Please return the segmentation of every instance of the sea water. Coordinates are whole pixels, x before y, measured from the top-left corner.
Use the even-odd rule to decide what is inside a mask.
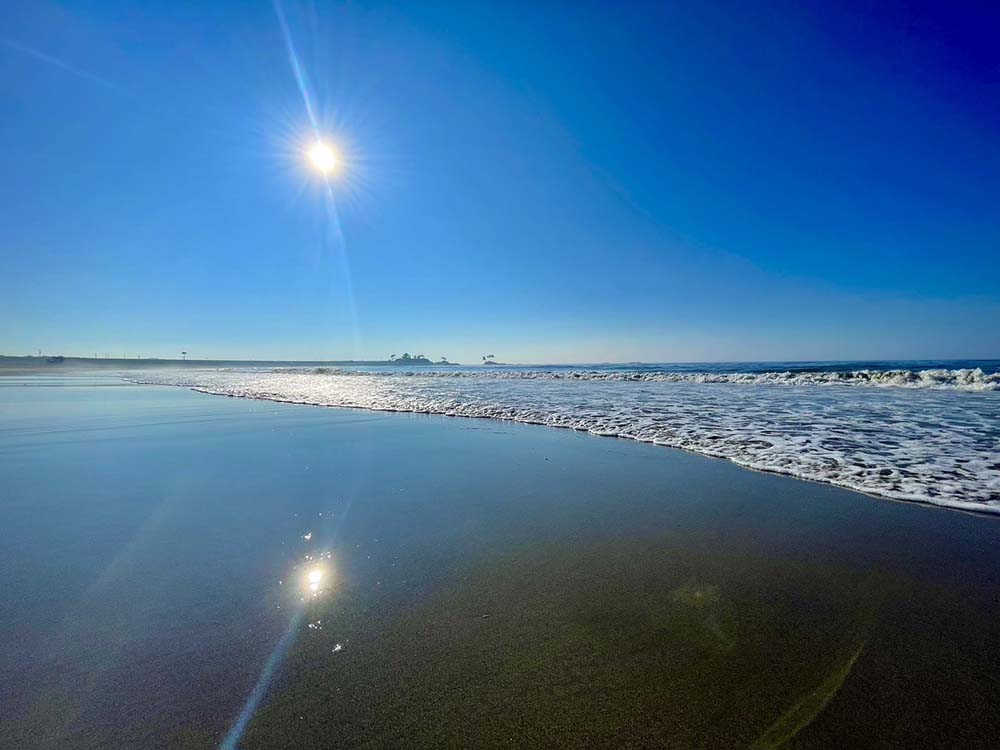
[[[206,393],[294,403],[486,418],[561,427],[673,447],[730,460],[742,466],[829,483],[884,497],[986,512],[1000,512],[1000,361],[972,361],[788,363],[502,367],[239,367],[162,370],[129,375],[137,382],[184,386]]]

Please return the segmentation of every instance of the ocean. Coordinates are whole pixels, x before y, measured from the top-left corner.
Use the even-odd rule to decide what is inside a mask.
[[[827,483],[891,499],[922,502],[977,512],[1000,512],[1000,360],[909,361],[587,365],[583,366],[407,367],[237,366],[176,368],[128,373],[133,382],[187,387],[205,393],[282,402],[495,419],[573,429],[597,435],[631,439],[727,459],[741,466]]]

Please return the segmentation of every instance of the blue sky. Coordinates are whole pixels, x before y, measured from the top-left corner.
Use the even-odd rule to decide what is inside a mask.
[[[984,4],[854,3],[326,3],[281,5],[321,128],[349,163],[331,183],[334,213],[324,183],[302,156],[312,130],[274,6],[266,2],[46,2],[7,3],[0,33],[0,352],[172,356],[333,359],[380,358],[406,350],[470,362],[489,352],[506,361],[555,362],[971,357],[1000,356],[1000,11]]]

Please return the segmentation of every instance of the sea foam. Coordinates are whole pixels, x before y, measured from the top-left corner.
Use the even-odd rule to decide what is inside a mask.
[[[585,380],[651,382],[683,382],[751,385],[826,385],[946,389],[974,391],[1000,391],[1000,373],[985,373],[981,368],[912,370],[908,369],[835,371],[706,372],[649,372],[633,370],[597,370],[579,369],[555,370],[540,368],[522,369],[510,368],[476,371],[468,369],[409,370],[397,368],[386,370],[317,367],[311,371],[318,374],[345,375],[373,375],[405,377],[469,378],[507,380]],[[303,368],[275,368],[267,372],[300,373]]]

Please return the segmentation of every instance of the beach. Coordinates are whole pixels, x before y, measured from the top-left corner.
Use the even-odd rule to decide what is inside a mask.
[[[13,0],[3,6],[0,273],[0,750],[1000,750],[1000,98],[1000,3],[468,2],[118,2]]]
[[[0,746],[15,748],[215,748],[228,741],[239,748],[504,746],[886,748],[995,747],[1000,733],[1000,525],[994,516],[872,497],[829,485],[749,470],[731,462],[632,440],[599,439],[582,432],[507,421],[302,405],[214,395],[100,375],[12,376],[0,380],[0,472],[6,501],[0,506],[2,621]],[[259,697],[237,737],[230,732],[254,695]],[[311,591],[306,576],[322,569],[322,585]]]

